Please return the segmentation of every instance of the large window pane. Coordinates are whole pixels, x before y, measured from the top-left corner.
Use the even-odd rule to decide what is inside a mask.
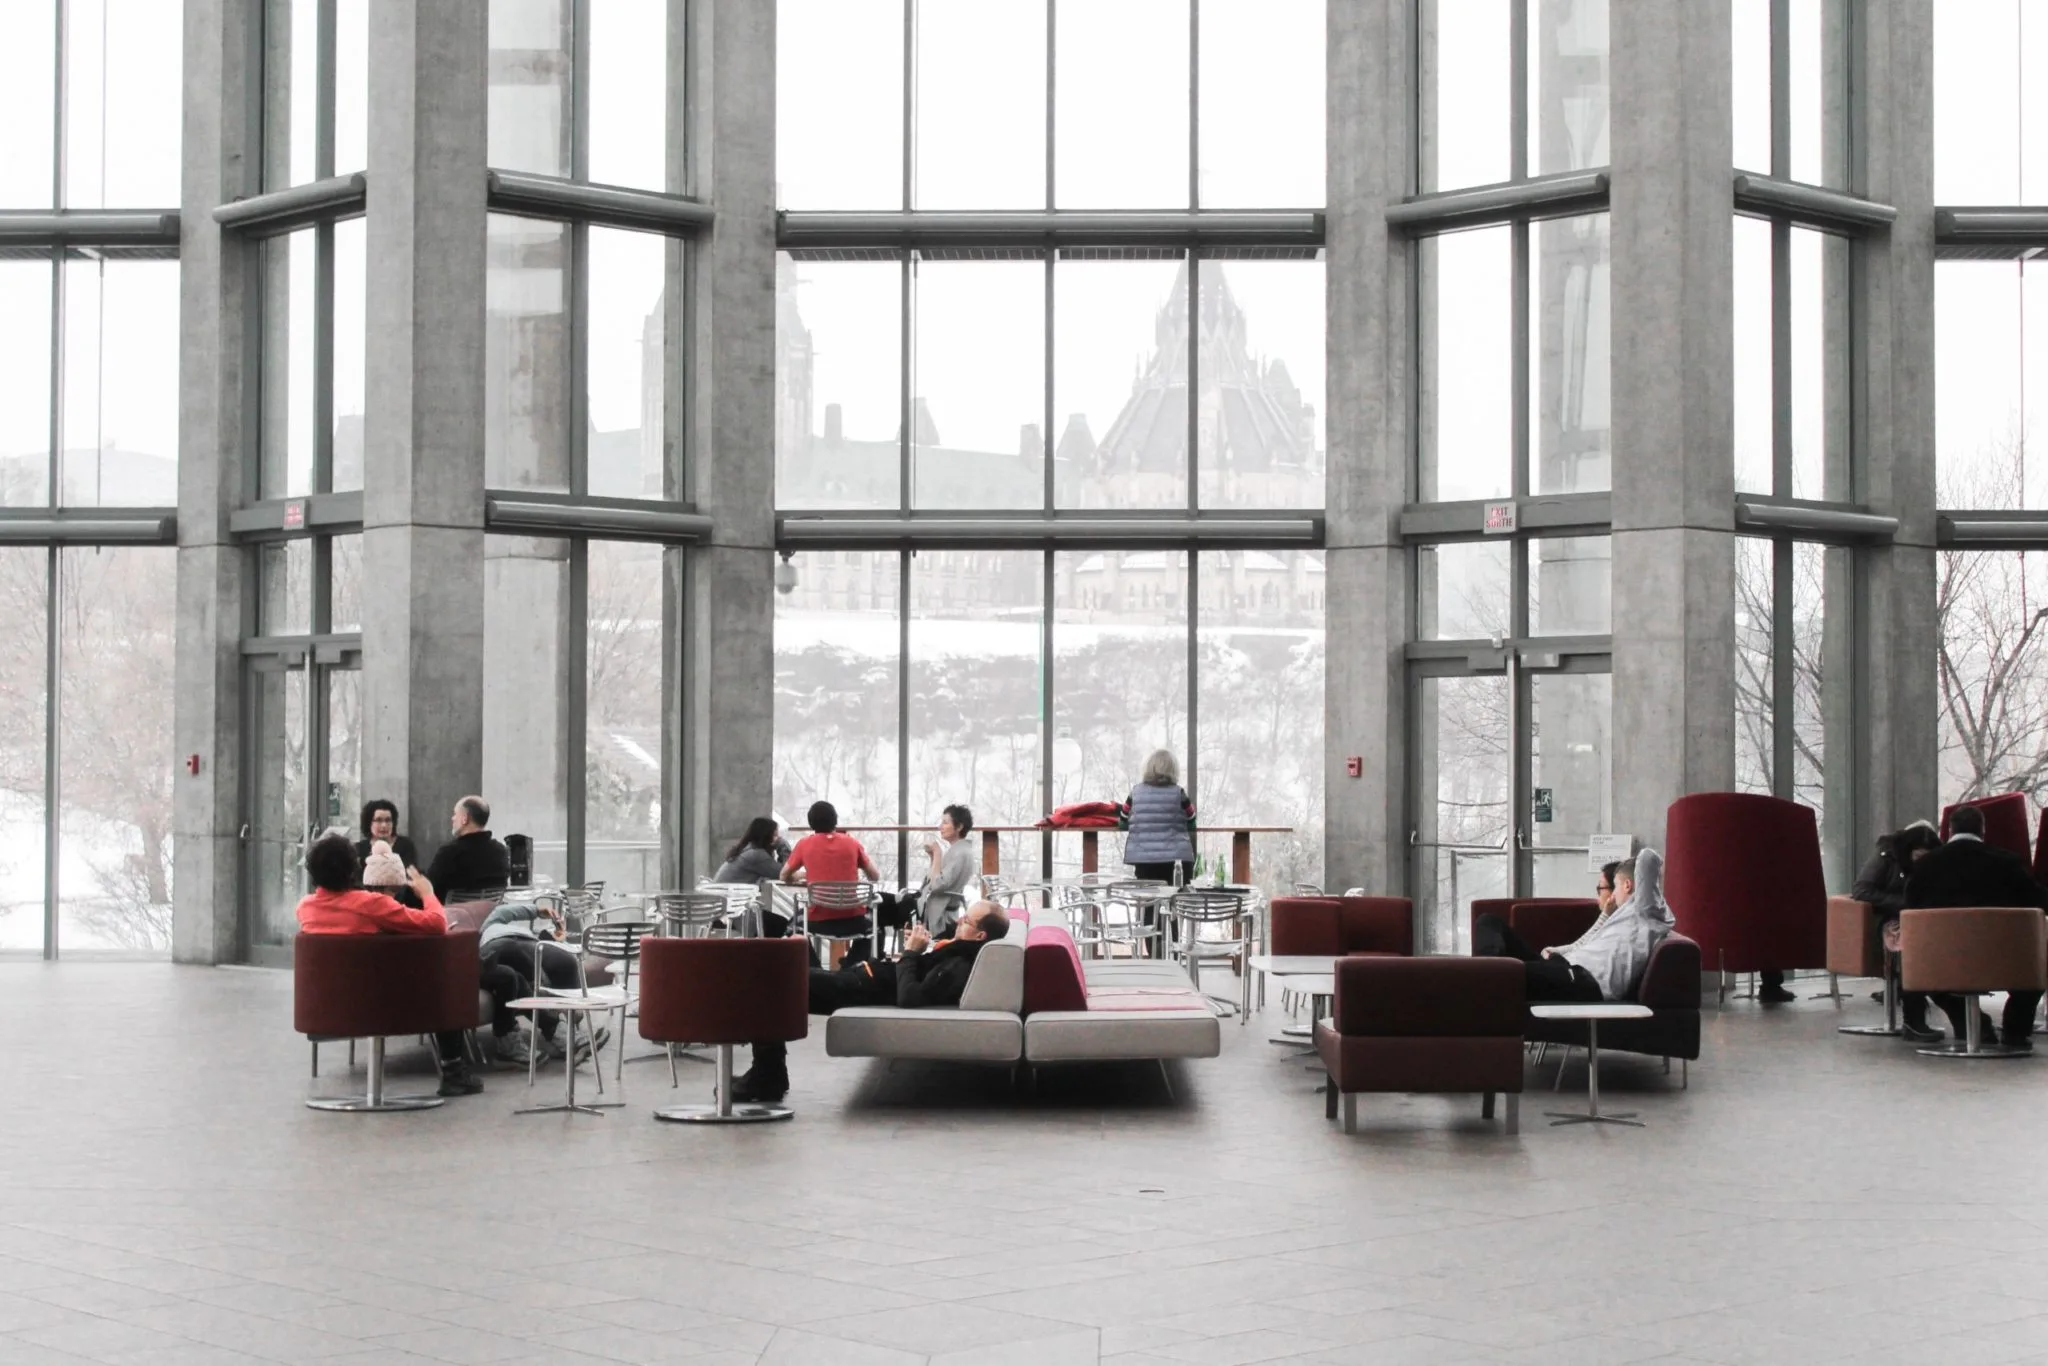
[[[571,174],[572,5],[569,0],[490,0],[488,32],[489,49],[488,160],[493,167],[558,176]]]
[[[903,204],[903,100],[904,0],[777,0],[776,172],[781,205],[794,208],[845,209],[896,209]]]
[[[914,505],[920,508],[1039,508],[1044,504],[1044,352],[1045,266],[1039,262],[958,262],[921,260],[915,264],[913,480]]]
[[[782,508],[893,508],[899,505],[901,459],[903,266],[893,262],[797,264],[784,257],[778,265],[777,354],[776,379],[777,503]]]
[[[361,581],[362,575],[362,535],[358,533],[331,537],[329,630],[336,632],[360,631],[362,625]]]
[[[1528,165],[1534,175],[1607,166],[1610,161],[1608,129],[1608,36],[1609,0],[1531,0],[1529,19],[1529,68],[1530,114]]]
[[[564,224],[492,214],[488,221],[486,301],[486,483],[491,487],[568,491],[570,420],[570,337],[566,300],[569,233]]]
[[[259,439],[259,495],[268,498],[301,496],[312,492],[314,448],[315,325],[314,302],[316,252],[314,231],[307,229],[267,239],[261,244],[259,260],[262,277],[261,420]]]
[[[175,551],[167,548],[64,549],[60,569],[62,619],[60,673],[61,791],[60,945],[64,951],[101,949],[168,953],[171,941],[172,807],[175,766],[167,761],[172,739],[175,603]]]
[[[1062,208],[1185,208],[1189,201],[1190,10],[1187,0],[1121,0],[1115,4],[1064,5],[1059,9],[1056,39],[1056,206]]]
[[[1188,558],[1182,551],[1055,552],[1053,805],[1085,800],[1124,800],[1141,777],[1146,756],[1162,747],[1175,755],[1186,777],[1188,674]],[[1104,870],[1114,870],[1123,855],[1105,846],[1101,856]]]
[[[67,261],[65,287],[62,502],[72,506],[139,505],[164,507],[177,505],[179,268],[169,261]]]
[[[912,557],[909,677],[910,686],[907,824],[936,827],[943,807],[951,802],[969,805],[978,826],[1031,825],[1043,813],[1039,751],[1043,648],[1043,554],[1036,551],[922,551]],[[999,836],[1002,869],[1036,875],[1040,864],[1038,835],[1013,833]],[[911,838],[911,870],[929,866]]]
[[[624,889],[661,887],[660,834],[662,791],[663,578],[665,554],[659,546],[595,541],[589,547],[587,674],[585,876]]]
[[[775,636],[773,803],[777,813],[787,824],[800,825],[812,801],[832,800],[844,826],[898,824],[899,556],[893,552],[816,552],[794,556],[799,586],[776,599]],[[895,875],[898,851],[894,839],[864,834],[861,838],[886,877]]]
[[[1420,0],[1421,35],[1419,188],[1430,192],[1505,181],[1511,177],[1513,58],[1511,8],[1515,0]]]
[[[1420,498],[1421,502],[1503,497],[1509,495],[1513,432],[1513,274],[1511,229],[1504,226],[1423,239],[1421,245],[1421,371]]]
[[[77,208],[176,206],[180,195],[180,142],[182,7],[157,0],[68,0],[66,30],[66,207]],[[16,20],[11,12],[7,24],[13,39]]]
[[[591,181],[654,190],[667,190],[667,73],[669,69],[671,0],[611,0],[591,7],[588,31],[588,177]]]
[[[1771,47],[1771,0],[1732,0],[1732,102],[1734,166],[1768,175],[1772,170]]]
[[[336,94],[334,170],[341,175],[367,168],[368,78],[368,13],[370,0],[337,0]]]
[[[1198,462],[1201,504],[1206,507],[1319,508],[1324,500],[1323,414],[1326,308],[1323,267],[1320,262],[1203,261],[1199,276],[1203,301],[1198,364],[1200,403]]]
[[[1324,642],[1323,558],[1320,552],[1206,552],[1200,559],[1199,639],[1198,810],[1201,825],[1284,825],[1291,834],[1252,836],[1253,876],[1258,886],[1285,894],[1298,881],[1321,883],[1324,816]],[[1213,858],[1230,856],[1229,835],[1206,835],[1200,851]]]
[[[1325,198],[1325,0],[1202,0],[1200,7],[1200,203],[1205,207],[1283,207],[1323,205]]]
[[[313,540],[302,537],[286,541],[263,544],[259,549],[258,634],[266,636],[305,635],[313,629],[312,610]]]
[[[1054,411],[1059,433],[1054,450],[1057,507],[1067,508],[1186,506],[1188,285],[1185,263],[1061,261],[1055,267]]]
[[[1603,635],[1611,632],[1611,545],[1608,536],[1533,539],[1529,543],[1530,569],[1529,625],[1531,635]]]
[[[334,226],[333,440],[331,487],[336,491],[361,489],[363,481],[365,393],[365,369],[367,354],[366,302],[366,220],[352,219]]]
[[[0,209],[51,207],[53,190],[52,160],[55,78],[55,7],[45,2],[10,6],[6,19],[8,42],[0,45],[0,125],[8,134],[0,140]]]
[[[49,502],[52,266],[48,260],[0,261],[0,506],[30,506]]]
[[[1849,331],[1848,326],[1849,246],[1846,238],[1796,227],[1790,233],[1792,440],[1792,497],[1843,501],[1851,498]]]
[[[1417,549],[1417,639],[1465,639],[1488,640],[1513,636],[1510,611],[1512,541],[1484,541],[1426,545]]]
[[[1847,33],[1852,0],[1789,0],[1789,82],[1791,153],[1790,176],[1795,180],[1842,189],[1848,185],[1848,141],[1849,73]]]
[[[1532,343],[1530,349],[1531,491],[1541,494],[1593,492],[1610,489],[1612,448],[1611,414],[1610,219],[1602,214],[1532,224],[1534,266],[1531,283]]]
[[[493,807],[491,827],[500,839],[517,832],[533,839],[534,876],[559,882],[567,879],[567,705],[569,686],[570,543],[563,540],[489,535],[486,539],[483,638],[483,792]]]
[[[1734,618],[1736,653],[1735,697],[1736,783],[1737,791],[1768,794],[1773,791],[1774,745],[1774,550],[1770,541],[1744,537],[1735,541],[1736,599]]]
[[[1413,695],[1417,792],[1415,846],[1420,952],[1461,953],[1469,950],[1469,909],[1472,899],[1504,896],[1509,889],[1510,773],[1508,738],[1511,733],[1509,689],[1505,675],[1419,679]]]
[[[1733,404],[1734,483],[1737,492],[1767,494],[1773,493],[1775,403],[1773,378],[1772,269],[1772,226],[1764,221],[1737,216],[1733,225],[1733,323],[1734,343]]]
[[[2048,556],[2038,552],[1943,552],[1938,556],[1936,609],[1940,627],[1938,684],[1940,691],[1940,793],[1943,803],[2010,791],[2026,792],[2038,805],[2048,793],[2048,650],[2038,612],[2048,601]]]
[[[262,16],[264,50],[262,128],[263,160],[262,181],[266,189],[280,189],[316,179],[319,85],[318,0],[264,0]]]
[[[1935,90],[1935,202],[1947,204],[2040,203],[2048,194],[2048,103],[2035,97],[2043,73],[2048,71],[2048,28],[2036,6],[2024,0],[1976,0],[1966,4],[1933,5]]]
[[[1589,883],[1586,849],[1591,836],[1612,830],[1612,677],[1606,673],[1537,673],[1528,676],[1530,782],[1534,790],[1528,830],[1532,893],[1538,896],[1584,896]]]
[[[662,400],[665,351],[664,285],[668,240],[652,234],[593,228],[589,231],[587,408],[588,412],[588,491],[594,496],[663,497],[666,448]]]
[[[1042,0],[1019,0],[996,6],[982,0],[917,0],[917,111],[914,207],[932,209],[1012,209],[1044,207],[1046,200],[1046,7]]]
[[[40,951],[43,944],[47,655],[48,552],[42,548],[0,547],[0,615],[11,627],[0,634],[0,950]]]
[[[2035,262],[1940,262],[1936,268],[1936,440],[1940,506],[1947,508],[2040,508],[2048,505],[2048,469],[2031,457],[2048,410],[2048,270]]]

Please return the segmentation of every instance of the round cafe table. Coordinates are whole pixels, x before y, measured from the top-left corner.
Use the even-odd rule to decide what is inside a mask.
[[[602,997],[540,995],[510,1001],[505,1008],[515,1011],[547,1012],[572,1016],[567,1027],[569,1045],[565,1059],[566,1093],[564,1102],[515,1109],[514,1114],[565,1112],[600,1115],[605,1108],[623,1108],[624,1101],[600,1101],[579,1103],[576,1094],[576,1077],[579,1067],[576,1055],[576,1016],[583,1016],[583,1026],[593,1045],[592,1062],[599,1075],[599,1086],[602,1091],[601,1058],[596,1047],[595,1017],[618,1009],[618,1000]]]

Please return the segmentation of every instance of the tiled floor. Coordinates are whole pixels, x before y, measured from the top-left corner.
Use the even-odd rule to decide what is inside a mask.
[[[485,1094],[417,1115],[355,1116],[306,1111],[306,1047],[291,1032],[287,975],[140,964],[4,965],[0,977],[13,1025],[0,1150],[0,1363],[211,1363],[592,1362],[1007,1364],[1325,1362],[2048,1362],[2048,1056],[2011,1063],[1943,1064],[1891,1041],[1838,1036],[1829,1002],[1709,1014],[1705,1057],[1684,1092],[1653,1063],[1617,1058],[1603,1072],[1611,1098],[1647,1119],[1647,1129],[1549,1128],[1547,1090],[1525,1097],[1523,1136],[1504,1139],[1465,1098],[1370,1098],[1353,1139],[1324,1122],[1311,1075],[1252,1027],[1227,1024],[1224,1057],[1173,1069],[1174,1100],[1148,1067],[1046,1074],[1034,1099],[1014,1099],[1003,1077],[966,1070],[825,1060],[816,1035],[794,1052],[793,1124],[713,1130],[654,1124],[647,1109],[672,1098],[660,1065],[628,1067],[629,1108],[603,1117],[512,1116],[524,1077],[495,1073]],[[345,1090],[342,1049],[330,1049],[322,1087]],[[421,1085],[424,1056],[409,1050],[399,1089]],[[1576,1065],[1561,1105],[1583,1103]],[[1843,1016],[1876,1015],[1861,991]]]

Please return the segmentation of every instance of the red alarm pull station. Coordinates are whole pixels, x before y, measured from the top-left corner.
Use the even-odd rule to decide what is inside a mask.
[[[1352,778],[1358,778],[1362,776],[1363,756],[1348,756],[1346,762],[1347,775]]]
[[[201,763],[200,755],[195,753],[189,756],[186,762],[188,773],[195,776],[199,774]]]

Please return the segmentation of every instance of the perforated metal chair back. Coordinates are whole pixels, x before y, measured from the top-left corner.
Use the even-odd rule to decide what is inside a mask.
[[[823,918],[828,922],[850,912],[865,913],[873,902],[873,887],[865,882],[817,882],[808,885],[808,901],[809,919],[815,923],[819,912],[832,912]]]

